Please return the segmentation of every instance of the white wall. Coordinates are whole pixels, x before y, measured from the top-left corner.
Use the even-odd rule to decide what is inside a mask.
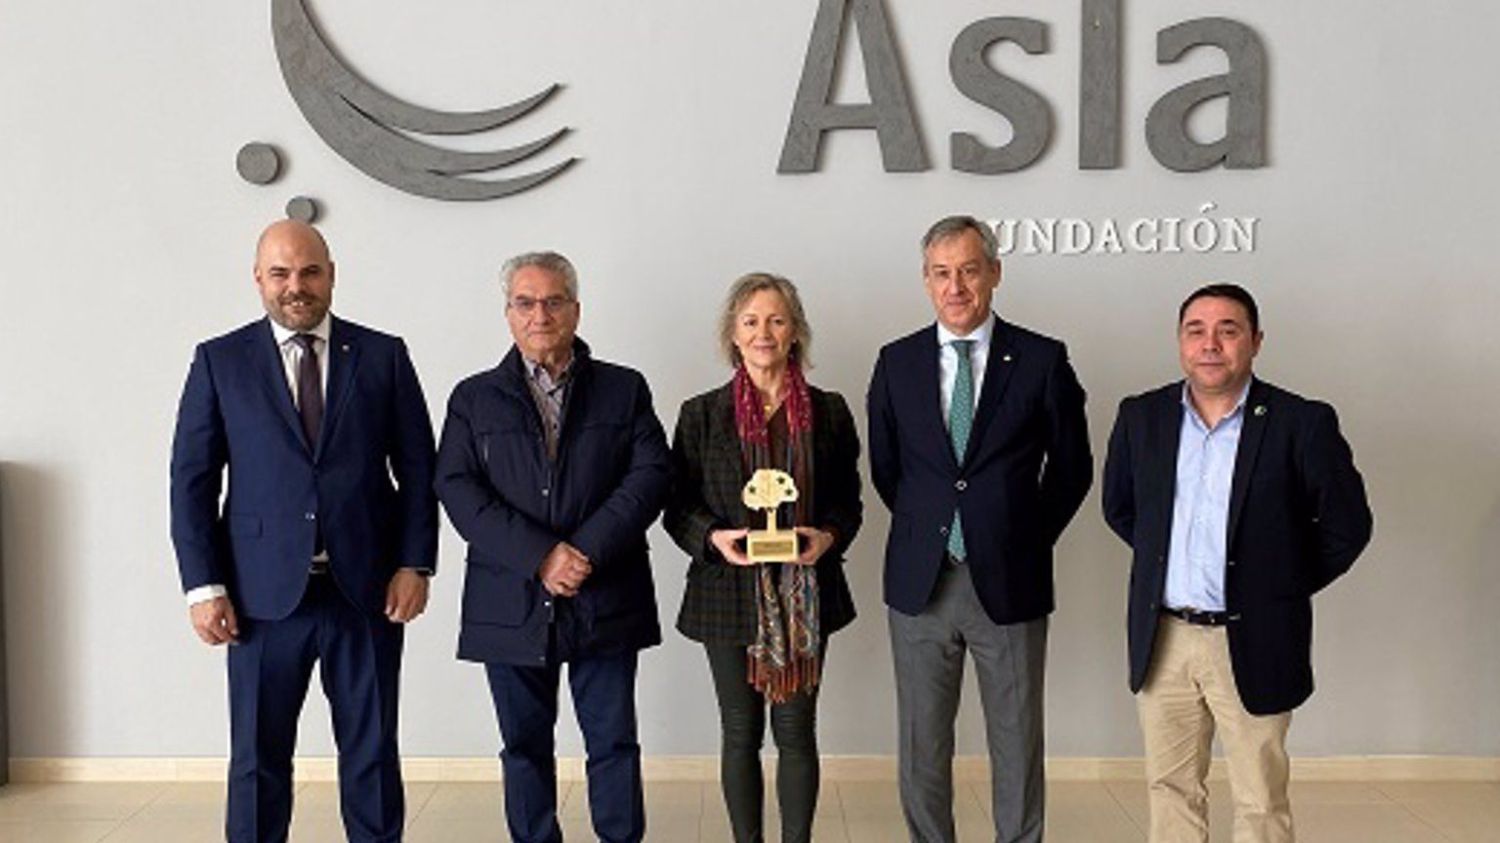
[[[1006,318],[1067,339],[1085,386],[1099,459],[1118,398],[1175,377],[1174,306],[1205,279],[1244,281],[1261,296],[1267,339],[1257,370],[1266,378],[1338,405],[1377,512],[1377,537],[1351,576],[1317,599],[1318,695],[1299,712],[1292,742],[1298,754],[1437,753],[1497,755],[1500,506],[1494,225],[1500,103],[1492,94],[1500,10],[1478,3],[1126,2],[1126,164],[1107,173],[1077,170],[1078,4],[1034,0],[889,1],[934,171],[885,175],[868,132],[834,137],[821,174],[789,178],[774,171],[813,16],[811,2],[541,2],[316,0],[312,5],[334,42],[371,80],[396,94],[441,108],[479,108],[514,99],[557,79],[569,86],[552,104],[497,139],[512,144],[565,124],[578,128],[561,149],[585,161],[545,189],[493,203],[447,204],[406,196],[367,179],[333,154],[309,129],[286,92],[271,47],[268,2],[57,2],[0,4],[0,457],[12,746],[15,756],[218,756],[228,746],[222,657],[189,633],[167,534],[167,460],[174,409],[193,343],[258,316],[250,269],[253,238],[295,192],[317,196],[340,269],[336,311],[408,338],[437,422],[451,384],[496,360],[508,344],[493,275],[501,259],[524,248],[557,247],[583,271],[583,332],[600,355],[644,370],[669,430],[681,401],[727,377],[713,353],[712,315],[729,280],[752,267],[785,272],[801,284],[817,334],[815,380],[859,405],[877,346],[931,319],[919,282],[915,240],[931,219],[956,210],[991,217],[1191,216],[1207,200],[1223,214],[1263,218],[1254,255],[1012,256],[997,304]],[[1092,495],[1059,548],[1059,599],[1050,652],[1049,752],[1059,755],[1136,755],[1141,750],[1123,669],[1126,550],[1107,533]],[[1257,28],[1271,52],[1271,167],[1183,176],[1160,168],[1144,146],[1143,115],[1160,94],[1223,63],[1211,49],[1171,68],[1153,63],[1156,30],[1207,13],[1237,18]],[[947,80],[948,45],[966,23],[994,13],[1034,16],[1052,25],[1053,53],[1028,59],[1008,47],[997,59],[1051,99],[1058,123],[1051,152],[1030,171],[985,179],[949,170],[946,135],[961,129],[1000,139],[998,118],[961,97]],[[403,738],[407,755],[488,756],[498,744],[480,668],[454,660],[462,546],[446,527],[431,609],[407,638]],[[878,569],[887,515],[871,493],[867,525],[848,564],[862,618],[834,641],[822,707],[826,753],[892,753],[893,697]],[[673,631],[644,658],[640,686],[644,745],[649,754],[712,754],[718,745],[712,693],[701,654]],[[291,170],[270,188],[245,184],[232,167],[238,147],[258,138],[281,146]],[[664,625],[675,619],[685,559],[656,527],[652,533]],[[322,702],[309,706],[303,751],[331,752]],[[962,715],[963,751],[981,747],[978,712],[971,704]],[[563,752],[580,753],[575,729],[561,729]]]

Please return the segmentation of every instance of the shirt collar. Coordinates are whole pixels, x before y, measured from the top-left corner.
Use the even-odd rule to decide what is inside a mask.
[[[278,346],[284,346],[296,336],[304,333],[309,334],[323,341],[326,346],[330,339],[331,333],[331,322],[332,318],[331,314],[325,314],[324,319],[315,327],[308,331],[293,331],[281,325],[274,320],[267,318],[273,332],[273,336]]]
[[[989,345],[997,319],[992,311],[983,323],[967,335],[963,336],[957,335],[939,321],[937,325],[937,336],[939,346],[946,346],[957,340],[973,340],[976,346],[985,347]]]
[[[563,368],[556,379],[552,379],[540,362],[533,360],[525,355],[521,355],[523,365],[529,379],[540,382],[542,377],[546,377],[548,383],[555,385],[561,384],[567,380],[577,356],[575,353],[570,355],[569,361]]]
[[[1190,393],[1189,383],[1184,379],[1180,400],[1185,411],[1194,419],[1206,427],[1204,420],[1192,403]],[[1220,424],[1233,418],[1241,413],[1248,397],[1249,392],[1254,381],[1253,376],[1243,388],[1232,410],[1221,419]]]

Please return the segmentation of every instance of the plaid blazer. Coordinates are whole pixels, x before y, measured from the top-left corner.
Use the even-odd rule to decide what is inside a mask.
[[[663,519],[665,529],[690,557],[685,594],[676,627],[688,638],[707,643],[748,645],[754,642],[757,617],[755,568],[729,565],[707,540],[711,529],[764,525],[759,517],[754,521],[740,498],[746,478],[735,423],[731,384],[687,400],[680,409],[672,446],[673,482]],[[809,387],[813,414],[813,460],[814,504],[813,525],[835,533],[836,542],[817,562],[821,630],[824,637],[851,623],[856,613],[843,568],[844,555],[862,523],[861,482],[857,469],[860,445],[849,407],[839,394]]]

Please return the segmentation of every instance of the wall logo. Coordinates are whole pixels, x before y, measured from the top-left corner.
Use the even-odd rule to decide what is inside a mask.
[[[522,101],[486,111],[462,113],[437,111],[411,104],[375,88],[339,59],[315,25],[303,0],[273,0],[272,20],[276,52],[289,91],[312,128],[339,155],[370,177],[408,193],[439,200],[472,201],[496,199],[533,188],[559,175],[578,160],[573,157],[542,170],[503,179],[470,178],[465,176],[496,170],[523,162],[553,145],[569,131],[566,127],[529,144],[490,152],[464,152],[431,145],[415,139],[408,133],[445,136],[470,135],[507,125],[544,104],[560,87],[556,84]]]

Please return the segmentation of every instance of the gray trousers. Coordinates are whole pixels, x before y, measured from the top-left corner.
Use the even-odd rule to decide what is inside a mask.
[[[985,720],[992,784],[992,801],[997,843],[1040,843],[1043,838],[1044,808],[1043,739],[1043,695],[1048,619],[999,626],[989,619],[979,601],[967,566],[946,567],[926,609],[916,617],[888,611],[898,697],[899,743],[899,790],[912,843],[951,843],[955,840],[952,769],[955,719],[959,705],[966,649],[974,659]]]

